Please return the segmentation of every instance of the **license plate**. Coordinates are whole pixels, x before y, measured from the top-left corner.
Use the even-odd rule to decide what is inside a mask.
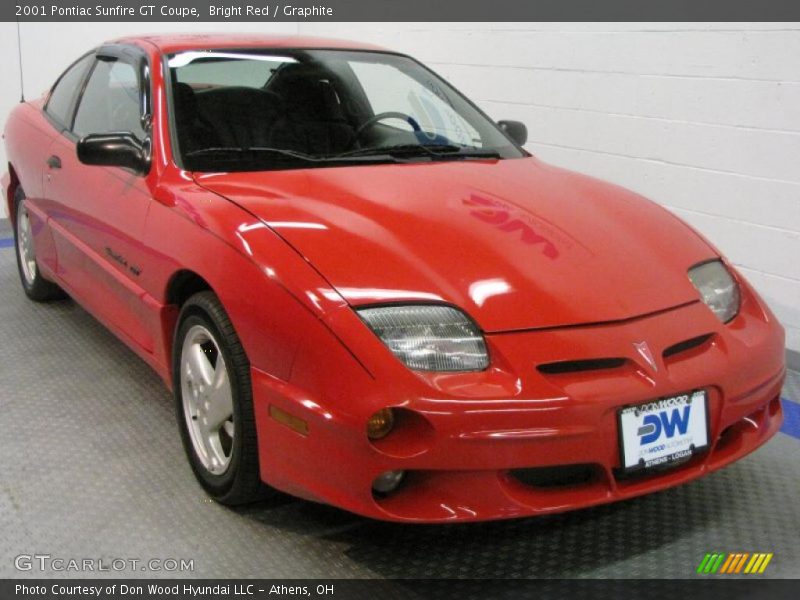
[[[645,404],[626,407],[618,412],[620,450],[623,472],[628,473],[655,467],[663,467],[682,462],[696,453],[708,447],[707,393],[703,390],[699,390],[653,401]]]

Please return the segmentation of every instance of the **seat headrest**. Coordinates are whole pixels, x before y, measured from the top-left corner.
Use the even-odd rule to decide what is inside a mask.
[[[281,68],[269,85],[269,90],[281,96],[294,113],[321,120],[342,119],[343,115],[334,87],[335,77],[328,71],[312,64],[291,64]]]
[[[175,87],[176,95],[175,101],[178,108],[178,112],[183,114],[183,116],[189,116],[195,114],[197,110],[197,102],[193,88],[188,83],[178,82]]]

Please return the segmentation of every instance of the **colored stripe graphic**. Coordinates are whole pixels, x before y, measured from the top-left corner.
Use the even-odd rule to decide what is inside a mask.
[[[716,573],[721,565],[726,555],[726,554],[722,553],[717,556],[717,557],[712,566],[710,572],[712,573]]]
[[[706,553],[704,557],[697,569],[696,573],[703,573],[705,572],[705,568],[709,561],[711,557],[711,554]]]
[[[15,244],[13,238],[0,238],[0,248],[4,248],[11,247]]]
[[[735,573],[739,573],[742,569],[745,563],[749,556],[749,553],[745,553],[741,555],[741,557],[736,566]]]
[[[730,566],[733,562],[734,556],[733,554],[729,554],[727,559],[723,565],[720,571],[722,573],[726,573],[730,567]]]
[[[774,553],[707,553],[695,571],[699,574],[762,574],[773,557]]]
[[[762,558],[762,555],[758,554],[753,554],[750,560],[744,570],[745,574],[753,572],[755,568],[757,568],[758,564]]]
[[[761,564],[760,568],[758,572],[759,574],[764,572],[767,566],[771,560],[773,556],[773,553],[768,553],[765,557],[763,562]]]
[[[739,568],[740,564],[742,561],[743,555],[740,553],[735,553],[734,558],[729,568],[725,573],[735,573],[737,568]]]
[[[707,553],[697,569],[697,573],[709,574],[710,573],[716,573],[726,556],[726,553]]]

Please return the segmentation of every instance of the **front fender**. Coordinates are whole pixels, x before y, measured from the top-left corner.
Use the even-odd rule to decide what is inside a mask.
[[[281,380],[289,380],[299,345],[315,347],[337,347],[344,361],[359,363],[335,330],[343,314],[357,320],[347,304],[310,265],[263,222],[224,198],[194,185],[187,176],[168,193],[160,192],[153,203],[149,212],[145,229],[145,245],[153,251],[153,265],[141,274],[143,284],[163,307],[163,341],[160,350],[164,364],[170,364],[172,337],[177,310],[168,304],[167,287],[174,274],[182,270],[192,271],[204,279],[221,300],[241,340],[252,366]]]

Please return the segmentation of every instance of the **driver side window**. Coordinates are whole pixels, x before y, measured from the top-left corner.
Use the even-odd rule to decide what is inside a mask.
[[[136,69],[132,64],[116,59],[109,59],[105,57],[97,60],[87,83],[75,116],[73,131],[79,138],[92,133],[131,132],[141,140],[146,136],[141,122],[140,107],[140,89]]]

